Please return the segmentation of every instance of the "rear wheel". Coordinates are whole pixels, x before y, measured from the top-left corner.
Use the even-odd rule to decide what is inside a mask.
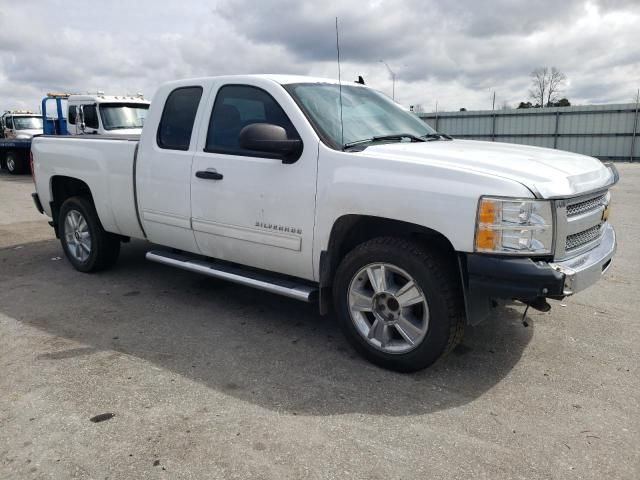
[[[117,236],[107,232],[103,229],[94,206],[90,200],[84,197],[71,197],[64,202],[60,210],[58,225],[61,243],[65,254],[76,270],[83,272],[94,272],[108,268],[116,263],[120,249],[120,241]]]
[[[418,243],[400,238],[376,238],[358,246],[343,259],[336,274],[333,297],[342,328],[350,342],[369,360],[385,368],[406,372],[419,370],[427,367],[454,348],[462,339],[465,321],[460,283],[454,267],[445,254],[430,250]]]

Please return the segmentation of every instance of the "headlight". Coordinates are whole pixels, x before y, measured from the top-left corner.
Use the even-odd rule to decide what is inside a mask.
[[[551,253],[553,240],[553,221],[551,201],[520,199],[482,197],[479,203],[477,217],[475,239],[475,251],[504,254],[541,255]]]

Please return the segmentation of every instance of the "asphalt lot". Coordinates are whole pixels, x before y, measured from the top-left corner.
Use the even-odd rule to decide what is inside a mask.
[[[401,479],[417,478],[640,479],[640,294],[640,165],[619,164],[622,179],[614,191],[612,221],[617,228],[620,249],[608,274],[596,287],[557,303],[549,313],[529,312],[527,328],[520,321],[523,308],[502,308],[485,323],[468,330],[462,347],[430,369],[410,376],[387,372],[362,361],[343,340],[332,318],[320,317],[312,306],[144,261],[145,242],[126,244],[116,269],[93,275],[77,273],[68,263],[45,218],[31,204],[32,179],[0,173],[0,479],[262,478]],[[89,419],[102,413],[115,413],[114,418],[93,424]]]

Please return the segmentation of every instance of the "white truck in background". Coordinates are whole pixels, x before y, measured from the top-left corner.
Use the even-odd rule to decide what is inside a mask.
[[[100,135],[140,135],[149,108],[150,102],[141,95],[108,96],[99,92],[95,94],[80,95],[72,94],[67,97],[67,130],[70,135],[95,134]]]
[[[167,83],[156,92],[140,139],[85,135],[34,138],[32,149],[36,208],[49,216],[67,258],[77,271],[91,272],[110,267],[116,263],[122,241],[137,237],[165,247],[147,252],[148,260],[319,304],[323,314],[332,306],[349,341],[368,359],[384,367],[405,372],[426,368],[461,341],[465,326],[483,320],[498,300],[517,300],[539,310],[550,309],[547,299],[561,299],[595,284],[609,267],[616,249],[615,231],[609,222],[610,188],[619,180],[615,167],[590,157],[562,151],[518,145],[453,139],[436,131],[385,96],[365,86],[299,76],[260,75],[199,78]]]

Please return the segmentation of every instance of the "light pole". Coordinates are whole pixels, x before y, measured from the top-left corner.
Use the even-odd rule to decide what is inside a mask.
[[[392,80],[392,98],[395,102],[395,88],[396,74],[384,60],[380,60],[380,62],[384,64],[388,70],[391,76]]]

